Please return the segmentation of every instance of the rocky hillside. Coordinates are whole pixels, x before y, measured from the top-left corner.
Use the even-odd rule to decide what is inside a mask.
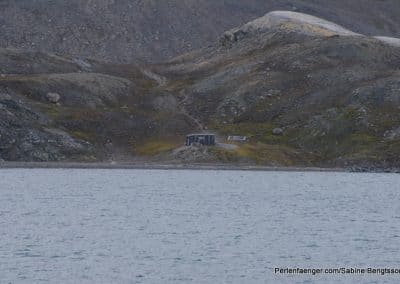
[[[48,52],[79,57],[87,57],[122,63],[141,61],[151,61],[169,58],[213,43],[221,33],[274,10],[288,10],[302,12],[330,20],[356,32],[369,35],[398,36],[400,32],[400,23],[398,19],[400,4],[399,0],[359,0],[355,1],[341,0],[285,0],[231,0],[227,1],[215,0],[117,0],[72,0],[64,1],[42,0],[0,0],[0,48],[16,48],[24,50]]]
[[[282,11],[277,11],[222,34],[213,45],[181,56],[161,64],[134,66],[105,64],[97,61],[55,56],[41,53],[27,53],[6,49],[0,50],[0,136],[0,157],[5,160],[28,160],[32,161],[66,160],[93,161],[135,159],[181,161],[196,161],[242,163],[283,166],[320,166],[400,168],[398,157],[400,153],[400,48],[396,38],[375,38],[351,31],[337,24],[304,14]],[[222,142],[226,135],[245,135],[251,138],[248,143],[207,149],[181,148],[186,133],[205,129],[216,132]]]
[[[333,23],[307,15],[290,12],[273,12],[241,27],[226,32],[214,46],[177,58],[164,65],[158,66],[158,71],[170,78],[170,85],[166,87],[171,93],[180,94],[187,110],[210,128],[221,134],[249,135],[252,142],[241,146],[235,151],[223,151],[218,153],[227,159],[238,160],[248,158],[262,164],[311,165],[384,167],[399,166],[400,142],[400,48],[398,40],[393,38],[374,38],[355,33]]]
[[[0,159],[14,161],[58,161],[62,160],[93,161],[132,159],[150,150],[139,148],[146,141],[166,141],[164,147],[170,148],[175,145],[177,135],[182,135],[194,127],[186,121],[186,117],[175,111],[176,99],[170,95],[163,96],[155,87],[159,85],[156,80],[157,76],[149,71],[132,66],[116,66],[40,53],[23,52],[7,49],[0,49]]]

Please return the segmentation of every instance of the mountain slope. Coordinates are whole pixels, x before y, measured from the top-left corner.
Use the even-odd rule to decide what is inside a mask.
[[[176,162],[208,162],[253,163],[278,166],[323,166],[387,168],[400,168],[398,157],[400,153],[400,49],[396,39],[376,38],[352,32],[334,23],[299,13],[278,11],[224,33],[213,45],[175,58],[165,63],[139,66],[107,64],[92,60],[82,60],[39,53],[28,53],[5,49],[0,51],[2,74],[0,78],[0,107],[6,111],[0,112],[0,158],[7,160],[84,160],[94,161],[139,159]],[[247,135],[250,139],[248,143],[233,146],[203,149],[181,148],[186,133],[206,130],[215,132],[222,143],[227,135]],[[53,93],[58,93],[61,98],[55,103]]]
[[[175,98],[166,96],[154,89],[157,84],[156,80],[148,76],[149,72],[136,66],[115,66],[92,61],[85,61],[39,53],[23,52],[6,49],[0,49],[1,72],[0,77],[0,160],[19,161],[58,161],[62,160],[77,161],[102,161],[112,159],[135,159],[138,144],[144,146],[144,141],[162,139],[167,141],[168,148],[176,142],[175,133],[182,135],[191,129],[192,125],[186,122],[185,117],[174,110]]]
[[[123,63],[132,62],[138,60],[155,61],[172,57],[194,49],[201,48],[215,41],[221,33],[274,10],[289,10],[302,12],[330,20],[356,32],[370,35],[395,36],[400,35],[400,23],[398,19],[400,4],[397,0],[360,0],[356,1],[338,0],[319,0],[315,1],[301,0],[284,1],[280,0],[234,0],[224,1],[206,0],[202,1],[192,0],[179,1],[175,0],[166,1],[162,0],[76,0],[62,1],[40,0],[1,0],[0,5],[0,47],[16,48],[26,50],[49,52],[80,57],[88,57]]]
[[[158,67],[158,71],[171,79],[171,93],[180,93],[184,98],[188,112],[219,133],[227,135],[248,135],[253,142],[244,146],[234,153],[229,153],[238,159],[248,157],[261,163],[294,165],[303,164],[339,166],[359,165],[385,167],[394,165],[399,166],[398,157],[400,153],[399,111],[400,107],[400,49],[397,42],[354,34],[330,22],[291,12],[272,12],[263,17],[224,34],[218,44],[203,50],[185,55]],[[284,135],[273,135],[274,129],[282,130]]]

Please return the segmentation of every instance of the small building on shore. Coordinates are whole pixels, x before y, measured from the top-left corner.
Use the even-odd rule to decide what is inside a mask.
[[[228,136],[227,140],[230,142],[239,142],[244,143],[248,141],[248,137],[247,136],[243,136],[233,135],[232,136]]]
[[[187,135],[186,140],[186,146],[198,145],[207,146],[214,146],[216,143],[216,138],[215,134],[207,133],[200,133],[196,134],[191,134]]]

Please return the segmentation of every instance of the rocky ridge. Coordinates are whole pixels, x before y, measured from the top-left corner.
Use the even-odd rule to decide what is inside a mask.
[[[0,47],[21,49],[27,51],[38,51],[66,56],[72,55],[78,58],[92,58],[117,63],[123,63],[164,60],[211,44],[225,31],[261,16],[270,11],[283,10],[300,12],[326,19],[356,32],[369,35],[380,35],[390,37],[398,37],[400,33],[400,25],[398,18],[400,11],[400,4],[398,0],[359,0],[355,1],[341,0],[245,0],[218,1],[214,0],[144,0],[72,0],[64,1],[42,0],[1,0],[0,5]]]

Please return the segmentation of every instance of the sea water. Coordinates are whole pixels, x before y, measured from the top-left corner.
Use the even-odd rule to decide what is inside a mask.
[[[275,273],[277,268],[331,269],[338,268],[400,268],[400,174],[374,174],[299,172],[206,171],[152,170],[3,169],[0,172],[0,283],[400,283],[400,274],[289,274]]]

